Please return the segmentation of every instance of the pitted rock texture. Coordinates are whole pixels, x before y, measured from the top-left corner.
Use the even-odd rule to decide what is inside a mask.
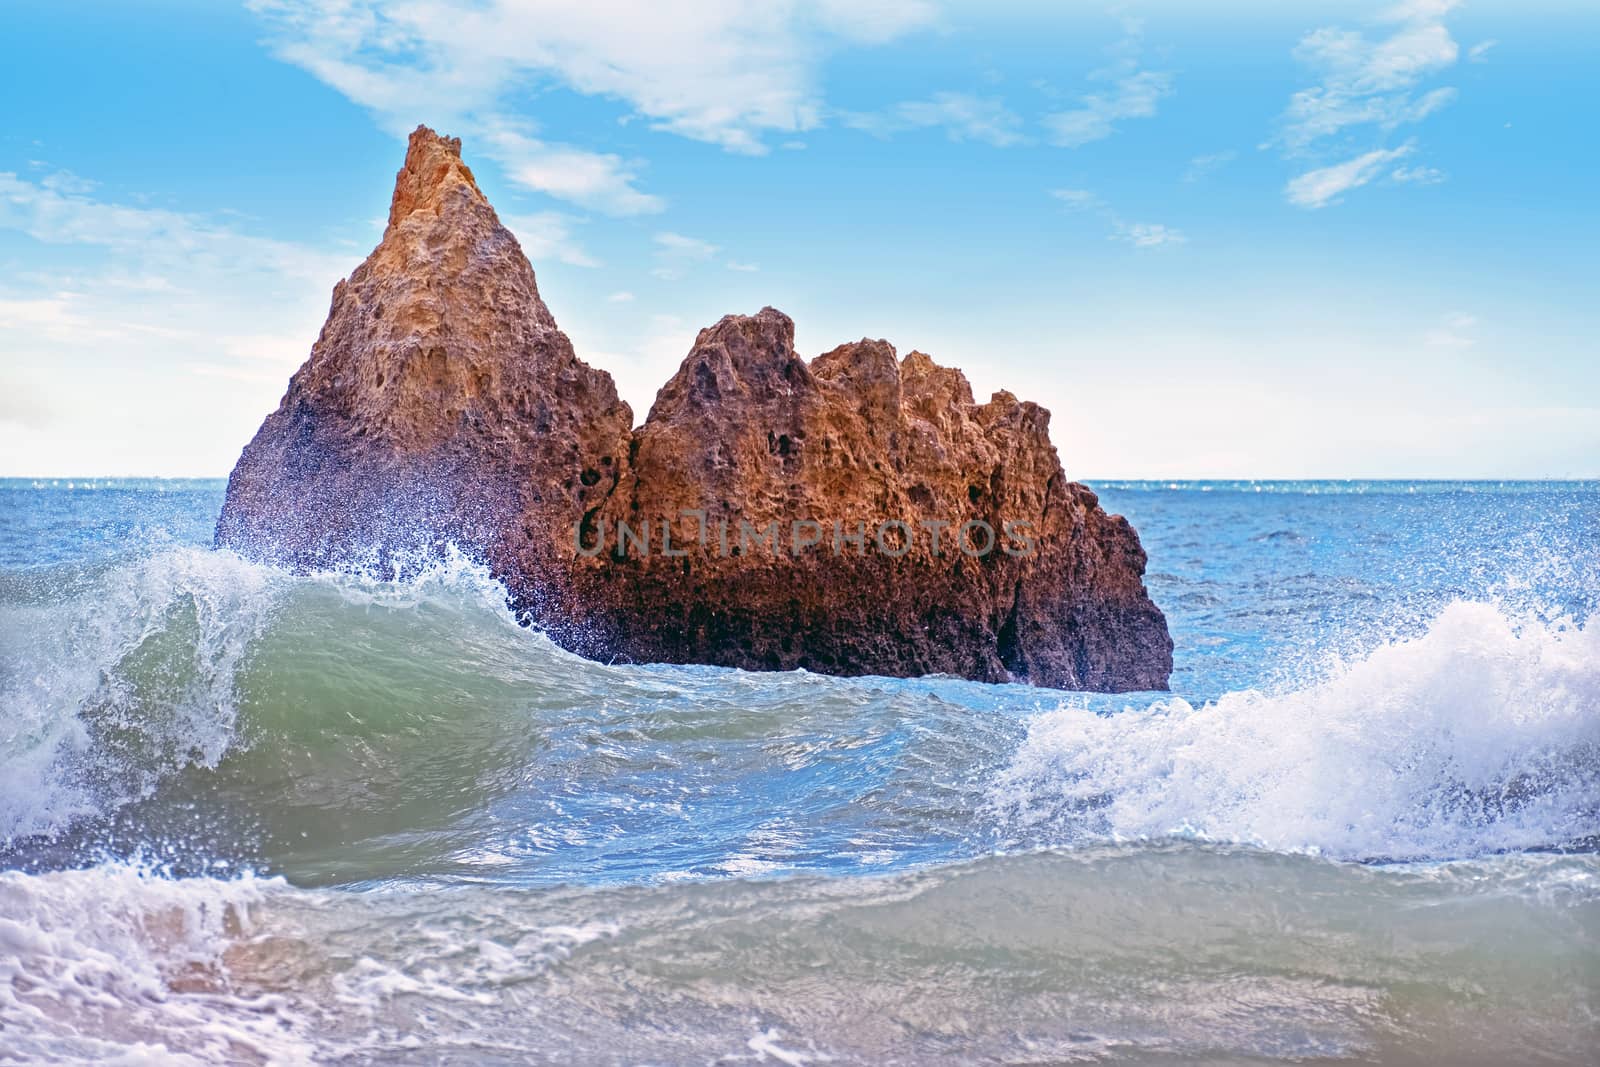
[[[843,345],[808,362],[794,352],[792,321],[770,307],[753,316],[729,316],[703,332],[638,429],[608,374],[580,362],[539,296],[532,269],[461,161],[459,143],[420,127],[412,136],[381,245],[336,291],[323,334],[233,471],[217,533],[218,544],[292,567],[321,567],[435,551],[447,541],[483,558],[505,582],[518,609],[569,649],[598,658],[905,676],[936,673],[1094,690],[1165,689],[1171,666],[1172,641],[1141,580],[1146,559],[1131,525],[1103,511],[1091,490],[1067,480],[1048,436],[1048,411],[1003,392],[978,405],[962,373],[872,339]]]
[[[532,269],[512,234],[502,226],[460,156],[460,143],[420,127],[412,136],[380,245],[348,278],[335,286],[329,317],[306,363],[293,376],[278,409],[267,417],[232,472],[217,532],[218,543],[266,560],[304,567],[337,566],[362,555],[427,553],[446,541],[472,547],[502,570],[509,560],[551,576],[560,573],[568,532],[592,499],[602,499],[626,465],[633,416],[607,373],[580,362],[539,295]]]

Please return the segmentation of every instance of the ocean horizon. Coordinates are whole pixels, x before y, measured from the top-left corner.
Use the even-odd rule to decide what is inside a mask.
[[[38,1067],[1600,1067],[1600,305],[1594,291],[1600,4],[1431,0],[1289,3],[631,0],[230,0],[171,4],[0,4],[0,98],[11,105],[0,141],[0,1066]]]

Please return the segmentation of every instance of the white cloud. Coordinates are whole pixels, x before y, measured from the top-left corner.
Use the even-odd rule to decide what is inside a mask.
[[[666,206],[659,197],[639,191],[634,184],[637,179],[635,168],[614,154],[592,152],[558,144],[552,144],[505,127],[503,120],[497,120],[491,128],[483,131],[484,150],[502,164],[508,178],[526,188],[614,215],[633,215],[659,212]]]
[[[0,329],[11,331],[32,331],[44,336],[60,339],[68,339],[86,334],[89,328],[73,306],[77,294],[65,290],[26,298],[0,299]],[[115,336],[110,330],[94,333],[95,339],[108,339]]]
[[[1117,226],[1113,232],[1116,238],[1139,247],[1157,247],[1163,245],[1184,243],[1187,239],[1182,232],[1160,224],[1136,223],[1124,223]]]
[[[39,186],[66,195],[85,195],[91,193],[97,188],[99,183],[65,171],[57,171],[40,179]],[[30,165],[35,169],[44,169],[47,165],[42,161],[30,161]]]
[[[1192,158],[1182,180],[1191,183],[1200,181],[1236,158],[1237,154],[1233,149],[1197,156]]]
[[[1156,114],[1158,101],[1171,93],[1172,75],[1163,72],[1141,71],[1117,81],[1112,91],[1104,94],[1088,94],[1081,98],[1082,107],[1045,116],[1043,122],[1050,131],[1054,143],[1067,147],[1075,147],[1108,137],[1115,131],[1117,121],[1132,118],[1149,118]]]
[[[1497,39],[1487,39],[1472,46],[1468,52],[1468,62],[1479,63],[1484,62],[1486,54],[1499,43]]]
[[[1442,85],[1422,91],[1422,82],[1456,64],[1461,51],[1442,20],[1457,4],[1457,0],[1412,0],[1386,11],[1376,22],[1382,28],[1376,35],[1335,27],[1318,28],[1301,39],[1293,54],[1319,75],[1318,84],[1294,93],[1286,111],[1279,141],[1290,156],[1324,155],[1333,151],[1351,152],[1358,148],[1349,135],[1366,126],[1383,133],[1421,122],[1455,100],[1458,91]],[[1374,175],[1366,172],[1362,162],[1378,158],[1380,147],[1342,163],[1307,171],[1289,183],[1290,200],[1302,206],[1321,207],[1345,190],[1368,183]],[[1320,189],[1336,187],[1334,193],[1319,195]]]
[[[349,265],[341,258],[281,240],[244,234],[225,224],[188,214],[163,209],[130,206],[96,200],[83,191],[95,187],[69,174],[56,174],[33,183],[10,172],[0,172],[0,228],[15,229],[48,244],[97,246],[118,252],[122,270],[137,264],[145,280],[135,287],[150,288],[152,279],[179,268],[223,274],[266,273],[325,282],[340,277]]]
[[[1360,32],[1329,27],[1315,30],[1302,39],[1295,51],[1296,58],[1324,73],[1324,88],[1337,94],[1359,95],[1410,90],[1424,77],[1454,64],[1460,50],[1442,21],[1443,11],[1430,12],[1395,16],[1387,21],[1398,25],[1390,35],[1373,41]]]
[[[1163,224],[1132,222],[1126,220],[1097,194],[1089,190],[1072,188],[1050,189],[1051,196],[1065,205],[1069,211],[1091,213],[1104,219],[1109,227],[1109,238],[1127,243],[1138,248],[1151,248],[1185,243],[1187,238],[1181,231]]]
[[[266,366],[275,373],[280,383],[286,383],[287,377],[304,359],[310,347],[308,339],[297,333],[244,333],[218,337],[218,344],[223,353],[240,362]]]
[[[656,234],[654,240],[665,252],[676,256],[697,260],[710,259],[718,250],[718,246],[703,240],[672,232],[663,232]]]
[[[736,261],[728,261],[726,266],[729,271],[749,273],[758,272],[760,269],[759,265],[752,263]]]
[[[511,180],[527,188],[612,214],[629,215],[662,210],[661,200],[635,188],[636,167],[613,154],[541,140],[529,124],[503,113],[498,105],[518,69],[493,49],[468,49],[450,44],[451,34],[444,29],[446,3],[428,1],[402,8],[383,8],[372,0],[250,0],[249,6],[274,27],[273,51],[282,59],[299,66],[371,112],[387,131],[403,137],[421,120],[445,132],[468,135],[479,142],[473,146],[503,166]]]
[[[1114,63],[1091,74],[1091,80],[1108,84],[1104,90],[1081,95],[1078,107],[1045,115],[1042,120],[1054,143],[1068,147],[1076,147],[1111,136],[1121,120],[1154,117],[1160,100],[1172,93],[1173,77],[1171,73],[1144,69],[1141,62],[1142,30],[1137,22],[1127,21],[1123,39],[1111,50]]]
[[[1062,188],[1049,191],[1051,196],[1067,205],[1071,210],[1085,210],[1100,207],[1102,202],[1096,194],[1089,190],[1070,188]]]
[[[1435,168],[1423,166],[1405,167],[1397,167],[1390,176],[1395,182],[1428,185],[1443,182],[1446,178],[1444,172]]]
[[[921,128],[943,128],[952,141],[981,141],[1001,148],[1025,142],[1021,118],[1007,108],[1000,99],[955,92],[939,92],[926,100],[903,102],[881,113],[847,113],[842,116],[843,124],[880,136]]]
[[[6,356],[4,391],[18,400],[0,414],[0,469],[9,474],[223,474],[246,439],[276,403],[293,368],[305,358],[327,307],[328,291],[355,263],[355,256],[243,231],[235,220],[97,199],[95,183],[57,174],[34,181],[0,173],[0,227],[55,247],[51,274],[11,274],[0,281],[0,345]]]
[[[263,369],[255,369],[235,364],[222,364],[206,362],[195,362],[184,365],[184,369],[191,374],[203,377],[221,378],[243,383],[266,386],[276,385],[280,387],[287,382],[292,367],[286,372]]]
[[[666,280],[676,280],[683,277],[691,266],[712,259],[720,250],[719,246],[703,240],[672,232],[662,232],[655,235],[657,266],[650,272],[657,277]]]
[[[1338,164],[1309,171],[1291,180],[1286,186],[1285,193],[1290,202],[1298,206],[1313,209],[1321,208],[1337,201],[1339,196],[1350,190],[1367,184],[1380,174],[1387,163],[1410,154],[1412,146],[1408,144],[1392,150],[1375,150]]]
[[[631,302],[636,298],[632,292],[624,291],[613,292],[608,298],[608,302],[615,303],[624,303]]]
[[[1453,102],[1459,93],[1452,87],[1440,87],[1414,98],[1403,93],[1360,97],[1346,97],[1314,89],[1295,94],[1288,112],[1292,123],[1286,133],[1286,142],[1294,153],[1303,152],[1319,140],[1333,137],[1352,127],[1373,124],[1383,131],[1393,130],[1402,125],[1415,124]]]
[[[655,128],[741,152],[765,152],[767,134],[790,135],[818,126],[823,107],[817,83],[819,63],[843,44],[879,44],[931,23],[937,14],[929,0],[783,0],[762,4],[724,0],[668,5],[627,0],[415,0],[394,6],[374,0],[248,0],[273,29],[275,54],[304,68],[376,114],[392,132],[404,132],[420,118],[473,134],[507,124],[517,97],[542,83],[619,101]],[[572,162],[589,150],[569,145],[546,146]],[[615,162],[596,152],[601,172],[620,173]],[[535,175],[553,186],[547,171]]]
[[[560,212],[550,211],[525,215],[501,216],[501,221],[514,233],[527,256],[536,266],[544,261],[554,260],[573,266],[592,268],[602,265],[579,245],[573,234],[573,226],[580,220]]]
[[[816,7],[819,20],[828,30],[849,39],[872,44],[885,43],[907,32],[932,24],[937,18],[937,6],[928,0],[818,0]]]

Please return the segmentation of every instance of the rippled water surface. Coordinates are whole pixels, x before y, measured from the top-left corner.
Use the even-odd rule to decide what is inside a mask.
[[[367,575],[290,576],[207,548],[221,482],[0,482],[0,1049],[26,1061],[456,1063],[1591,1062],[1600,1036],[1600,630],[1600,484],[1447,483],[1120,483],[1097,486],[1107,507],[1133,520],[1150,556],[1148,583],[1178,643],[1172,693],[1102,696],[936,679],[900,680],[586,663],[513,623],[498,586],[467,560],[443,559],[405,583]]]

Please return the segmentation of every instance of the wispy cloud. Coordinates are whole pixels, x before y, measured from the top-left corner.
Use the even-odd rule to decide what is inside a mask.
[[[267,273],[323,282],[340,277],[349,266],[343,259],[290,242],[243,233],[227,223],[188,213],[108,202],[88,195],[96,186],[63,171],[32,182],[11,172],[0,172],[0,228],[15,229],[48,244],[97,246],[117,252],[121,271],[136,270],[148,280],[170,272],[200,269],[213,274]]]
[[[1423,166],[1416,166],[1412,167],[1402,166],[1395,169],[1390,175],[1395,182],[1428,185],[1437,184],[1447,179],[1444,172],[1435,168]]]
[[[883,112],[841,114],[842,124],[882,137],[912,129],[942,128],[952,141],[980,141],[1000,148],[1023,143],[1022,120],[997,97],[983,97],[959,92],[940,92],[925,100],[903,102]]]
[[[573,233],[573,226],[581,220],[560,212],[551,211],[524,215],[502,216],[502,221],[517,237],[526,255],[535,265],[552,259],[569,265],[589,268],[600,267],[600,263],[579,245]]]
[[[1182,232],[1161,224],[1137,223],[1118,223],[1114,232],[1118,238],[1138,247],[1156,247],[1164,245],[1185,243],[1187,239]]]
[[[869,44],[882,44],[893,40],[910,31],[932,25],[938,18],[938,5],[930,0],[817,0],[815,6],[816,16],[822,25],[831,32],[848,39]]]
[[[1151,248],[1185,243],[1188,239],[1181,231],[1162,224],[1128,221],[1097,194],[1089,190],[1072,188],[1050,190],[1050,195],[1071,211],[1090,213],[1105,220],[1109,228],[1108,239],[1124,242],[1139,248]]]
[[[654,237],[655,241],[666,253],[698,260],[709,258],[718,251],[718,246],[703,240],[672,232],[661,232]]]
[[[1381,174],[1387,164],[1411,153],[1413,148],[1409,144],[1390,150],[1375,150],[1338,164],[1306,172],[1289,181],[1285,189],[1285,194],[1291,203],[1304,208],[1317,209],[1338,202],[1338,198],[1347,191],[1366,185]]]
[[[1319,83],[1293,94],[1277,139],[1290,157],[1314,157],[1358,150],[1352,135],[1363,129],[1383,135],[1403,126],[1419,123],[1455,100],[1458,91],[1449,85],[1423,89],[1423,82],[1456,64],[1461,51],[1443,21],[1458,0],[1410,0],[1384,12],[1376,21],[1378,34],[1327,26],[1307,34],[1295,48],[1295,57],[1319,75]],[[1333,202],[1339,193],[1369,183],[1376,174],[1372,166],[1411,152],[1414,142],[1401,149],[1385,149],[1380,143],[1341,162],[1307,171],[1287,184],[1288,199],[1301,206],[1320,207]]]
[[[1191,183],[1200,181],[1226,165],[1237,157],[1237,153],[1231,149],[1198,156],[1191,159],[1188,167],[1183,176],[1183,181]]]
[[[481,131],[485,150],[501,164],[510,180],[526,188],[613,215],[625,216],[660,212],[666,206],[660,197],[642,192],[636,186],[637,166],[614,154],[593,152],[566,145],[549,143],[509,127],[510,120],[496,118]]]
[[[715,2],[665,5],[629,0],[418,0],[396,5],[372,0],[249,0],[249,6],[270,24],[275,54],[307,70],[372,112],[391,130],[402,133],[421,115],[457,131],[476,132],[510,124],[515,98],[539,81],[622,103],[651,127],[740,152],[765,152],[767,135],[791,135],[817,126],[824,111],[817,68],[831,51],[850,44],[881,44],[932,22],[938,14],[930,0],[824,0],[816,5]],[[543,151],[577,163],[587,148],[539,142]],[[542,192],[571,195],[542,168],[532,174]],[[620,173],[604,152],[585,165],[601,172]]]
[[[611,214],[630,215],[662,210],[661,200],[636,188],[637,165],[613,154],[541,139],[533,124],[500,107],[520,69],[514,53],[478,37],[491,10],[453,10],[449,0],[427,0],[400,8],[385,7],[372,0],[248,0],[251,9],[266,19],[273,33],[269,43],[277,57],[300,67],[369,111],[388,132],[403,136],[422,118],[447,132],[469,135],[480,141],[482,151],[502,165],[513,182],[532,190]]]
[[[1468,52],[1468,62],[1479,63],[1484,62],[1487,53],[1500,43],[1495,39],[1487,39],[1472,46]]]
[[[0,415],[1,464],[12,474],[96,471],[221,474],[311,345],[332,284],[353,266],[357,256],[241,230],[241,221],[99,198],[96,183],[60,173],[32,180],[0,172],[0,228],[61,249],[51,260],[72,265],[36,275],[13,273],[0,280],[0,321],[9,393],[13,379],[69,381],[72,402],[30,422]]]
[[[730,260],[726,264],[727,269],[734,272],[751,273],[758,272],[760,269],[759,265],[754,263]]]
[[[1042,120],[1053,143],[1068,147],[1077,147],[1110,136],[1122,120],[1148,118],[1156,115],[1159,102],[1173,91],[1173,75],[1169,72],[1146,69],[1142,62],[1142,26],[1136,19],[1124,22],[1124,37],[1110,50],[1113,63],[1090,74],[1090,80],[1105,85],[1102,89],[1079,96],[1077,107],[1046,114]]]
[[[1049,191],[1051,196],[1066,205],[1070,210],[1093,210],[1103,207],[1103,203],[1098,195],[1089,190],[1073,188],[1060,188]]]
[[[650,272],[655,276],[664,280],[676,280],[682,278],[691,266],[711,259],[720,251],[720,247],[710,242],[673,232],[660,232],[654,236],[657,266]]]

